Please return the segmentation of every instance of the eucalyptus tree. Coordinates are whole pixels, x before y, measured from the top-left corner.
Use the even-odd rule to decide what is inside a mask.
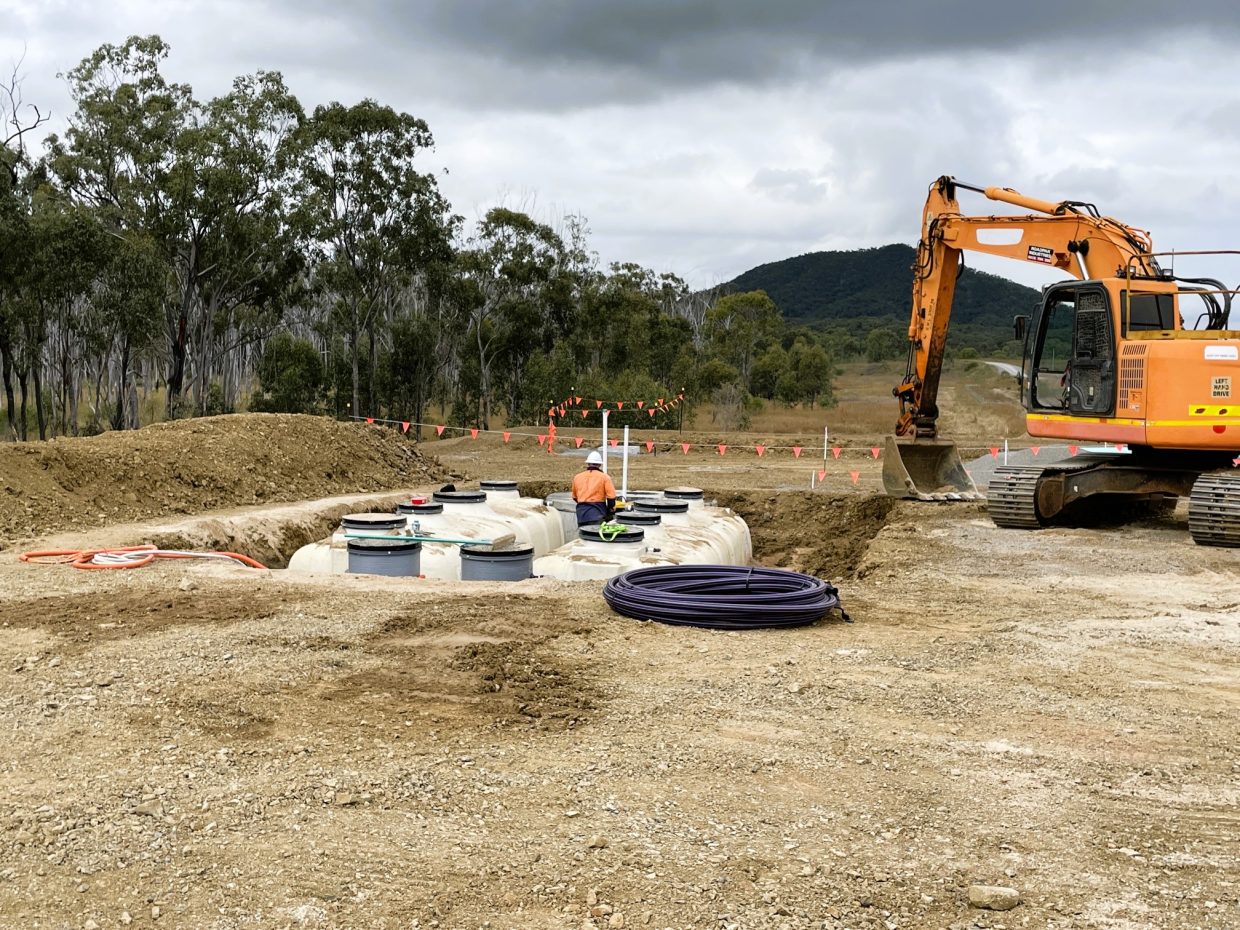
[[[497,362],[503,358],[510,383],[510,413],[515,412],[525,362],[543,338],[547,319],[545,299],[564,250],[563,242],[553,229],[518,211],[496,206],[486,213],[469,245],[459,256],[458,266],[462,277],[464,306],[469,325],[468,336],[475,351],[479,377],[477,423],[488,429],[495,399]]]
[[[425,121],[367,99],[348,107],[339,102],[317,107],[299,134],[297,170],[301,187],[297,221],[317,245],[315,279],[328,293],[332,308],[344,331],[351,369],[352,413],[363,412],[360,363],[363,336],[369,340],[369,371],[374,372],[378,353],[375,323],[397,304],[402,290],[427,269],[450,261],[452,236],[456,223],[433,175],[419,170],[420,156],[433,146],[433,137]],[[375,382],[371,379],[368,401],[373,407]]]

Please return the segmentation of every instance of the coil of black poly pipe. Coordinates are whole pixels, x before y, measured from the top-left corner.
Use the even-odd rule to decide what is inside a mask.
[[[669,624],[721,630],[739,630],[804,626],[812,623],[839,607],[845,620],[851,622],[847,614],[842,612],[837,588],[813,576],[781,569],[722,565],[678,565],[636,569],[611,578],[604,587],[604,599],[614,611],[629,617]]]

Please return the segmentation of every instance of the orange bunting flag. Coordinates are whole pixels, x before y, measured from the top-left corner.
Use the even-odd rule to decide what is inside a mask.
[[[1117,444],[1117,452],[1127,452],[1128,448],[1127,444]],[[1216,428],[1215,432],[1220,432]]]
[[[576,396],[575,399],[575,403],[579,406],[582,402],[583,398],[580,396]]]
[[[609,441],[610,446],[614,448],[618,446],[618,442],[619,440],[615,438],[611,438]]]
[[[511,437],[511,432],[505,431],[502,435],[504,444],[508,444]]]
[[[471,439],[477,439],[479,432],[479,428],[471,428],[470,432],[471,434]]]
[[[859,480],[860,473],[857,471],[850,471],[850,476],[854,485],[858,484]]]
[[[547,411],[547,416],[550,417],[554,417],[555,415],[555,408],[553,407],[554,408],[549,408]]]
[[[993,458],[997,458],[999,454],[999,447],[990,447],[989,451],[992,457]]]
[[[648,453],[653,453],[654,449],[654,441],[646,441],[645,446]]]
[[[795,458],[799,458],[802,451],[802,447],[798,446],[794,446],[792,450]]]
[[[547,438],[546,434],[539,434],[537,437],[540,446],[543,446],[546,442]]]
[[[681,444],[682,452],[683,454],[687,455],[689,451],[690,447],[690,443],[685,442]]]
[[[1038,455],[1040,450],[1040,446],[1031,446],[1030,448],[1033,455],[1036,456]]]
[[[365,419],[365,423],[373,425],[375,421],[376,420],[372,417],[366,417]]]
[[[759,457],[763,456],[766,450],[765,446],[761,444],[755,445],[756,452]]]
[[[878,459],[881,451],[879,447],[871,447],[870,451],[874,459]]]
[[[840,447],[834,447],[831,449],[834,458],[837,459],[840,457],[842,450]]]
[[[581,448],[584,440],[583,437],[575,437],[575,448]]]
[[[640,400],[636,402],[636,406],[640,409],[641,409],[645,406],[645,402],[642,400]]]
[[[587,417],[587,412],[586,410],[582,410],[581,409],[580,414],[583,419]]]
[[[402,421],[401,427],[403,433],[407,433],[410,427],[410,421]]]
[[[624,402],[616,402],[617,404],[617,410],[622,410],[624,405]]]
[[[655,416],[656,412],[655,408],[648,408],[647,412],[652,418]]]
[[[817,478],[820,483],[824,481],[827,473],[825,469],[817,471]]]
[[[725,444],[720,444],[717,446],[718,450],[718,455],[722,456],[726,455],[727,445]]]
[[[1067,447],[1070,455],[1073,456],[1077,455],[1078,449],[1077,445],[1070,445]]]
[[[437,436],[442,436],[445,429],[445,425],[436,425],[435,429]]]
[[[601,400],[595,400],[596,408],[597,409],[602,407],[603,403]]]
[[[664,398],[660,397],[657,402],[660,407],[664,404]]]

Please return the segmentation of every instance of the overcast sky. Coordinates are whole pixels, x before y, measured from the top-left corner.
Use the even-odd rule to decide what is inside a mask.
[[[205,98],[225,91],[235,74],[279,70],[305,106],[369,97],[427,120],[437,141],[424,169],[450,169],[440,183],[456,210],[472,222],[496,202],[527,209],[546,221],[568,212],[586,215],[602,261],[627,260],[680,274],[697,287],[723,282],[755,265],[811,251],[916,241],[926,186],[941,173],[1044,197],[1095,201],[1103,212],[1153,232],[1157,248],[1240,248],[1240,5],[1228,2],[1155,3],[1144,0],[1012,4],[983,0],[683,0],[248,0],[118,0],[108,3],[0,0],[0,61],[7,69],[23,54],[24,98],[51,108],[56,129],[67,115],[68,97],[58,77],[103,42],[121,43],[128,34],[159,33],[173,48],[163,72]],[[974,257],[969,263],[1032,284],[1050,280],[1030,265]],[[961,199],[965,211],[991,213],[987,201]]]

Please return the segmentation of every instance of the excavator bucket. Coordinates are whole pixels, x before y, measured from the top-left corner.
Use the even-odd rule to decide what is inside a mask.
[[[882,475],[885,491],[892,497],[932,501],[955,500],[979,500],[984,498],[966,471],[954,442],[933,440],[900,441],[893,437],[887,437]]]

